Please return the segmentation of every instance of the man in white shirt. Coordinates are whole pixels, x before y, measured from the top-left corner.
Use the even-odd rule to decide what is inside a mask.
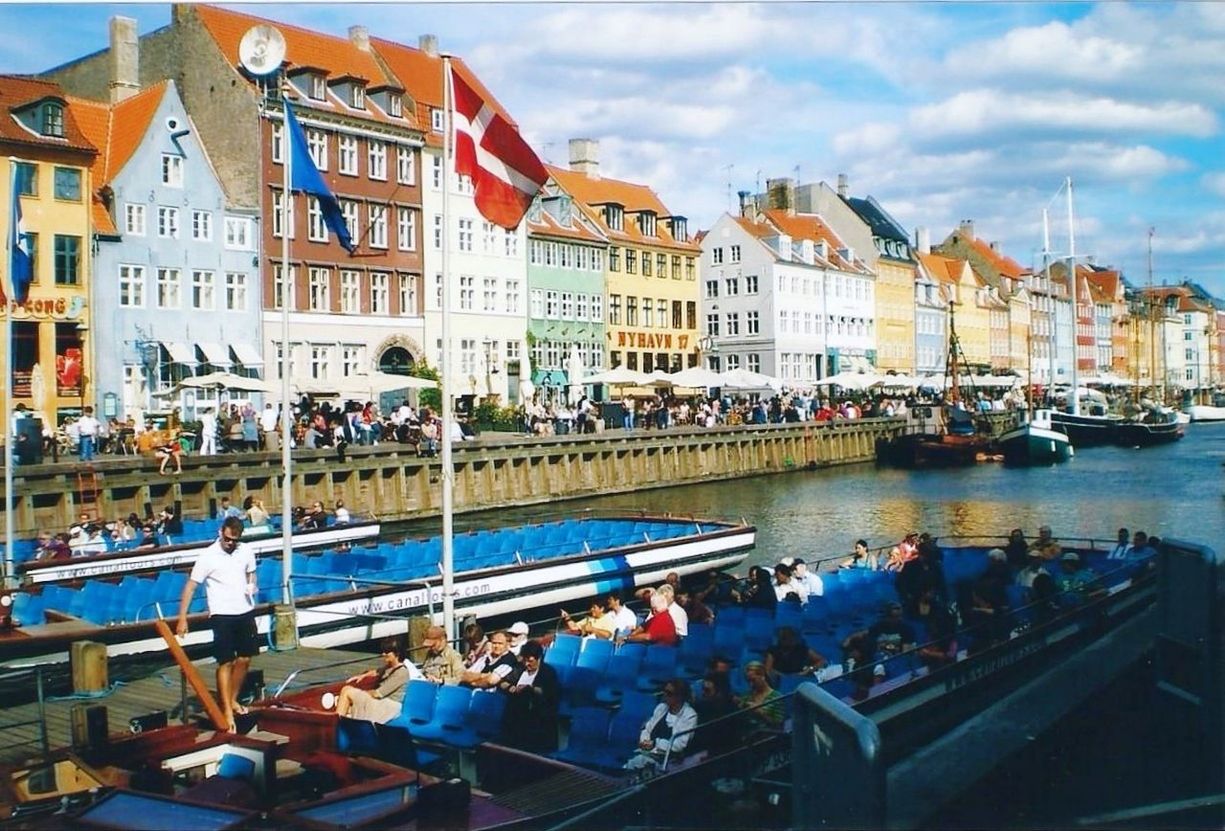
[[[792,564],[792,580],[807,589],[807,597],[823,596],[823,582],[820,576],[808,570],[804,559],[796,558]]]
[[[516,621],[511,625],[507,631],[511,638],[509,650],[512,654],[518,656],[522,647],[528,641],[529,628],[527,623],[523,621]]]
[[[1111,550],[1108,555],[1108,559],[1119,559],[1124,560],[1130,558],[1133,547],[1130,541],[1130,534],[1127,528],[1120,528],[1118,532],[1117,543]]]
[[[636,614],[623,604],[619,591],[612,591],[607,595],[608,601],[607,609],[614,615],[615,629],[615,635],[625,635],[637,628],[638,624],[638,619]]]
[[[81,462],[89,462],[93,460],[96,447],[97,437],[101,426],[99,421],[93,416],[93,407],[85,406],[81,417],[77,422],[79,441],[79,457]]]
[[[260,413],[260,425],[263,434],[275,433],[279,422],[278,413],[271,402],[265,404],[264,410]],[[267,441],[265,438],[265,446],[267,446]]]
[[[259,650],[254,608],[256,562],[253,549],[240,541],[244,530],[241,518],[229,517],[223,521],[219,538],[200,553],[181,594],[176,634],[181,637],[188,633],[187,613],[197,587],[201,582],[205,585],[210,621],[213,631],[213,654],[216,661],[217,694],[230,731],[235,731],[235,713],[245,714],[246,710],[237,700],[250,665],[250,660]]]
[[[200,456],[212,455],[216,454],[217,424],[216,416],[211,407],[200,410],[201,434]]]

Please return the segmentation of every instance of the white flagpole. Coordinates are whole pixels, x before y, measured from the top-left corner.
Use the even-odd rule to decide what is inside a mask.
[[[4,449],[4,517],[5,521],[4,582],[6,587],[16,586],[14,571],[14,535],[12,501],[13,453],[15,449],[15,438],[12,426],[12,380],[13,358],[12,323],[12,293],[15,289],[12,271],[13,256],[12,245],[14,230],[9,227],[6,234],[6,266],[7,282],[4,336],[3,394],[4,398],[3,412],[5,436]],[[16,186],[16,160],[9,156],[10,172],[9,207],[19,197],[15,195]],[[10,215],[9,223],[15,222],[17,217]]]
[[[450,216],[449,206],[452,179],[453,127],[453,92],[451,80],[451,60],[449,55],[443,55],[444,102],[445,122],[443,152],[444,158],[442,215],[443,219],[441,269],[442,274],[440,375],[441,409],[440,445],[442,520],[441,542],[443,590],[443,626],[449,639],[456,637],[453,587],[453,469],[451,440],[452,408],[451,383],[450,282],[448,268],[449,260]]]
[[[1077,302],[1077,284],[1074,223],[1073,206],[1073,185],[1070,175],[1066,180],[1066,196],[1068,216],[1068,239],[1069,243],[1068,262],[1068,270],[1070,289],[1070,297],[1072,306],[1073,340],[1071,371],[1071,379],[1073,404],[1072,411],[1075,416],[1080,414],[1078,387],[1079,337],[1079,320]]]
[[[286,90],[282,85],[282,138],[281,145],[283,166],[282,227],[282,288],[281,329],[282,357],[281,361],[282,427],[281,443],[283,476],[282,483],[282,570],[283,576],[282,601],[287,607],[292,604],[291,578],[292,574],[292,480],[291,463],[292,413],[290,379],[291,368],[289,330],[289,305],[292,295],[292,287],[290,261],[291,183],[292,148],[288,116]],[[294,621],[296,643],[296,615]]]

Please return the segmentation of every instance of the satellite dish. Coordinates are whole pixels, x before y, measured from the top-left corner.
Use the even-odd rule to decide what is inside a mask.
[[[284,37],[275,27],[268,25],[258,25],[248,30],[243,36],[239,45],[239,60],[244,69],[254,76],[262,76],[271,74],[278,70],[285,56],[286,46]]]

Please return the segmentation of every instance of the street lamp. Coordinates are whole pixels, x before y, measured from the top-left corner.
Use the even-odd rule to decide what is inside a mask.
[[[698,338],[697,345],[699,356],[699,365],[709,369],[715,369],[709,363],[709,358],[718,352],[718,345],[711,336],[706,335]]]

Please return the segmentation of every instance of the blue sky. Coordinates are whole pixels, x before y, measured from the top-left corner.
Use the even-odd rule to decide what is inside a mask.
[[[801,181],[833,181],[845,172],[854,195],[874,194],[907,227],[926,226],[937,241],[964,219],[1024,264],[1034,263],[1041,246],[1041,215],[1067,175],[1074,179],[1077,250],[1121,269],[1136,284],[1147,281],[1146,230],[1153,225],[1156,282],[1193,278],[1225,298],[1225,3],[967,3],[553,4],[275,4],[236,6],[248,12],[340,35],[362,23],[374,34],[414,45],[420,33],[436,34],[442,48],[464,56],[502,100],[542,157],[564,166],[569,137],[598,138],[603,174],[651,184],[671,210],[691,217],[690,228],[708,227],[728,205],[728,194],[800,170]],[[143,33],[169,22],[167,5],[0,5],[0,72],[37,72],[106,46],[106,19],[117,12],[136,18]],[[1066,215],[1061,198],[1052,204],[1053,249],[1066,254]]]

